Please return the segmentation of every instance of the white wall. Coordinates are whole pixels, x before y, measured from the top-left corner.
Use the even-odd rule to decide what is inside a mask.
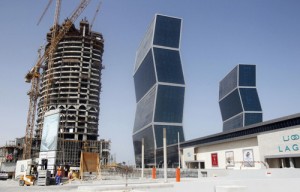
[[[284,129],[277,131],[272,131],[255,136],[247,139],[239,138],[239,140],[234,140],[218,144],[195,147],[196,161],[205,161],[205,169],[226,169],[227,164],[225,156],[226,152],[232,151],[234,155],[234,166],[228,166],[227,169],[264,169],[265,165],[257,162],[265,162],[265,157],[270,157],[276,158],[293,156],[294,157],[300,157],[300,126],[295,126],[294,128]],[[255,167],[246,167],[241,165],[244,160],[245,150],[253,150],[253,161],[255,161]],[[218,159],[218,166],[212,166],[212,158],[210,154],[217,153]],[[272,167],[278,167],[276,159],[271,159],[273,160],[268,162],[272,164],[271,168]],[[296,164],[299,164],[300,159],[296,159]],[[183,163],[183,168],[186,168],[186,163]],[[185,157],[183,157],[182,161],[185,161]]]
[[[254,161],[261,161],[260,154],[259,156],[259,151],[257,139],[258,138],[254,137],[252,138],[239,140],[235,140],[223,143],[211,145],[196,147],[195,148],[196,160],[204,161],[205,163],[205,169],[226,169],[227,164],[226,163],[225,153],[228,151],[233,151],[234,157],[234,165],[233,167],[229,167],[227,168],[238,169],[259,169],[265,166],[259,163],[254,163],[255,167],[248,167],[242,166],[242,161],[244,161],[243,156],[243,151],[249,149],[253,151],[253,155]],[[218,159],[218,166],[214,167],[212,164],[211,153],[217,153]]]
[[[272,132],[264,134],[258,135],[258,143],[260,147],[260,154],[263,160],[265,156],[285,156],[287,157],[293,155],[293,156],[298,155],[300,156],[300,129],[298,125],[296,128]]]

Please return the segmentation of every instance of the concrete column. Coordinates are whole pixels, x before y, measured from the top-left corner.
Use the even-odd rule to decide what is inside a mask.
[[[284,159],[282,157],[281,160],[281,165],[283,169],[285,167],[284,163]]]
[[[290,163],[290,168],[295,168],[293,160],[294,159],[290,157],[289,159]]]
[[[167,144],[166,137],[166,128],[163,128],[163,146],[164,162],[164,181],[167,182],[167,153],[166,142]]]

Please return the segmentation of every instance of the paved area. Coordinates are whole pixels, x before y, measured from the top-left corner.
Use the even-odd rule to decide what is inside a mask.
[[[78,186],[74,185],[66,185],[54,186],[56,185],[50,186],[19,186],[18,181],[11,180],[7,180],[5,181],[1,180],[0,183],[0,191],[3,192],[60,192],[77,191]]]
[[[11,180],[7,180],[5,181],[1,180],[0,183],[0,191],[3,192],[70,192],[77,191],[78,186],[74,185],[66,185],[54,186],[56,185],[50,186],[19,186],[18,181]]]
[[[154,190],[159,190],[159,192],[170,192],[170,189],[173,188],[173,184],[171,182],[165,183],[161,180],[143,179],[144,180],[139,179],[129,180],[121,179],[123,180],[112,180],[90,181],[76,181],[69,183],[57,186],[58,185],[42,186],[19,186],[17,181],[12,180],[0,181],[0,192],[21,192],[19,191],[26,192],[87,192],[91,191],[95,192],[99,191],[120,192],[138,192],[149,191],[149,189]]]
[[[180,182],[175,182],[175,178],[169,178],[167,182],[162,179],[151,180],[151,178],[137,179],[131,179],[127,180],[123,178],[108,180],[76,181],[57,186],[56,185],[46,186],[19,186],[17,181],[12,180],[2,181],[0,179],[0,192],[187,192],[211,192],[228,191],[229,188],[234,188],[234,191],[242,192],[263,192],[268,191],[275,192],[290,191],[292,192],[299,191],[300,175],[300,169],[288,169],[279,171],[273,170],[268,170],[269,175],[259,170],[249,171],[238,171],[231,175],[215,177],[187,178],[182,178]]]

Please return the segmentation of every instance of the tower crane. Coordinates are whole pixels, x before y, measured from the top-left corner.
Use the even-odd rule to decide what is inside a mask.
[[[39,25],[45,14],[49,8],[53,0],[49,0],[49,1],[41,16],[38,21],[37,25]]]
[[[102,1],[99,1],[99,3],[96,9],[94,16],[90,25],[90,32],[91,30],[93,25],[99,11],[102,3]]]
[[[73,12],[69,19],[64,22],[58,30],[58,22],[60,10],[61,0],[56,0],[56,8],[54,20],[54,24],[52,29],[52,33],[50,45],[46,49],[42,55],[40,55],[37,62],[25,76],[25,82],[31,83],[31,87],[28,93],[30,99],[29,103],[29,107],[27,117],[27,122],[25,136],[25,141],[23,151],[23,159],[31,159],[31,153],[33,133],[35,121],[36,107],[39,94],[40,69],[45,61],[47,61],[48,71],[50,71],[52,67],[53,63],[53,55],[59,42],[65,35],[69,30],[75,21],[87,6],[90,2],[90,0],[81,0],[79,5],[77,7]],[[46,111],[46,107],[48,102],[48,98],[49,96],[47,91],[43,99],[42,118],[43,118]],[[48,90],[52,82],[51,76],[49,76],[46,83],[47,87],[46,90]],[[42,127],[39,127],[39,137],[41,137],[42,131]]]

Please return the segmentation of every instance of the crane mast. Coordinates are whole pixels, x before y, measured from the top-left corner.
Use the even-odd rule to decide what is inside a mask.
[[[35,73],[33,74],[33,78],[31,81],[31,87],[29,93],[28,91],[29,99],[29,108],[27,117],[27,121],[25,137],[25,144],[23,150],[23,159],[27,159],[31,157],[32,140],[34,127],[36,110],[37,101],[39,94],[39,79],[40,74],[39,73],[39,69],[35,69]],[[39,49],[39,59],[41,56],[41,49]]]
[[[56,8],[53,27],[52,28],[52,33],[50,45],[45,51],[43,55],[40,55],[38,60],[34,66],[25,76],[25,81],[32,84],[30,90],[28,94],[30,98],[29,107],[27,117],[27,122],[25,136],[25,141],[23,151],[23,159],[30,159],[31,155],[32,143],[34,126],[35,122],[35,118],[37,102],[39,95],[40,68],[46,60],[49,73],[52,69],[53,61],[53,55],[59,42],[65,35],[69,30],[75,21],[87,6],[90,2],[90,0],[82,0],[78,6],[73,12],[70,18],[65,21],[58,30],[58,23],[60,11],[61,0],[56,0]],[[42,118],[42,122],[44,117],[48,103],[48,99],[49,95],[48,91],[52,83],[52,77],[48,76],[46,80],[46,92],[43,99]],[[39,131],[37,137],[41,138],[43,125],[38,127]]]

